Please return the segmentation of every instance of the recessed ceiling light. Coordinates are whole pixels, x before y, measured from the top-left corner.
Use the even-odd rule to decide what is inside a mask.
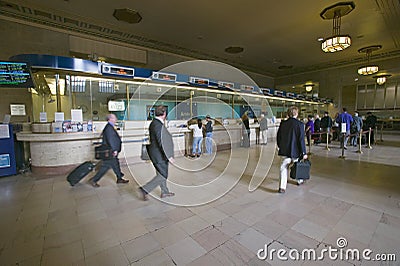
[[[325,39],[323,37],[319,37],[317,40],[317,41],[321,42]]]
[[[244,51],[244,48],[239,46],[231,46],[226,48],[225,47],[225,52],[229,53],[234,54],[240,53]]]
[[[139,23],[142,19],[141,15],[137,11],[127,8],[123,8],[125,9],[115,9],[113,15],[117,20],[126,22],[132,24]]]
[[[291,65],[282,65],[278,67],[278,69],[283,70],[291,69],[294,67]]]

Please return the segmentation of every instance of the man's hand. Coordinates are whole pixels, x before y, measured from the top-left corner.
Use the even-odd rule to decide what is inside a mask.
[[[118,152],[116,151],[115,152],[114,150],[113,155],[115,158],[118,154]]]
[[[308,159],[308,155],[306,154],[304,155],[303,156],[303,160],[307,160]]]

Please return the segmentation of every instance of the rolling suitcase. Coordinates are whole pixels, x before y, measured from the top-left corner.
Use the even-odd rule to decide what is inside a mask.
[[[76,184],[87,175],[88,175],[88,173],[94,169],[96,165],[94,164],[90,161],[86,161],[78,166],[67,176],[67,181],[71,184],[69,185],[73,186]]]

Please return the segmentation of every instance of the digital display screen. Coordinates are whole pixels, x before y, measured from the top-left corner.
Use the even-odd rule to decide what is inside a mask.
[[[253,92],[254,90],[254,86],[246,85],[241,85],[241,90],[248,92]]]
[[[158,72],[153,72],[152,77],[154,79],[166,81],[176,81],[177,79],[177,75],[173,74],[164,73]]]
[[[267,88],[263,88],[261,89],[263,94],[266,95],[271,96],[274,94],[271,93],[271,89]]]
[[[226,82],[220,82],[222,81],[218,82],[218,85],[221,87],[229,88],[230,89],[234,89],[234,83]]]
[[[191,77],[190,80],[191,83],[198,85],[209,85],[209,80],[207,79],[199,78],[195,77]]]
[[[121,67],[117,66],[107,65],[102,65],[102,73],[104,74],[115,75],[125,77],[134,77],[134,69],[132,68]]]
[[[25,88],[34,87],[34,86],[29,69],[28,63],[18,62],[14,62],[0,61],[0,87],[6,87]]]

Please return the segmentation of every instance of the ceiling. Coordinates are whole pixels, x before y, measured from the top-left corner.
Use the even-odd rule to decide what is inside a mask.
[[[333,21],[321,19],[320,13],[326,8],[339,2],[332,0],[317,1],[313,0],[282,1],[262,0],[239,1],[211,0],[196,1],[172,0],[167,1],[109,0],[84,1],[80,0],[38,0],[32,1],[0,0],[0,16],[15,19],[81,33],[186,56],[192,58],[214,60],[224,62],[242,69],[276,78],[328,68],[360,64],[366,61],[365,55],[358,52],[360,48],[372,45],[382,45],[382,49],[372,52],[371,61],[398,58],[399,64],[386,72],[400,72],[400,0],[354,0],[355,9],[347,15],[341,18],[341,34],[351,35],[352,46],[344,51],[333,53],[324,53],[321,49],[321,42],[316,39],[320,37],[326,38],[332,35]],[[115,9],[127,8],[139,12],[142,18],[139,23],[133,24],[117,20],[113,15]],[[236,54],[226,53],[225,48],[232,46],[242,47],[244,51]]]

